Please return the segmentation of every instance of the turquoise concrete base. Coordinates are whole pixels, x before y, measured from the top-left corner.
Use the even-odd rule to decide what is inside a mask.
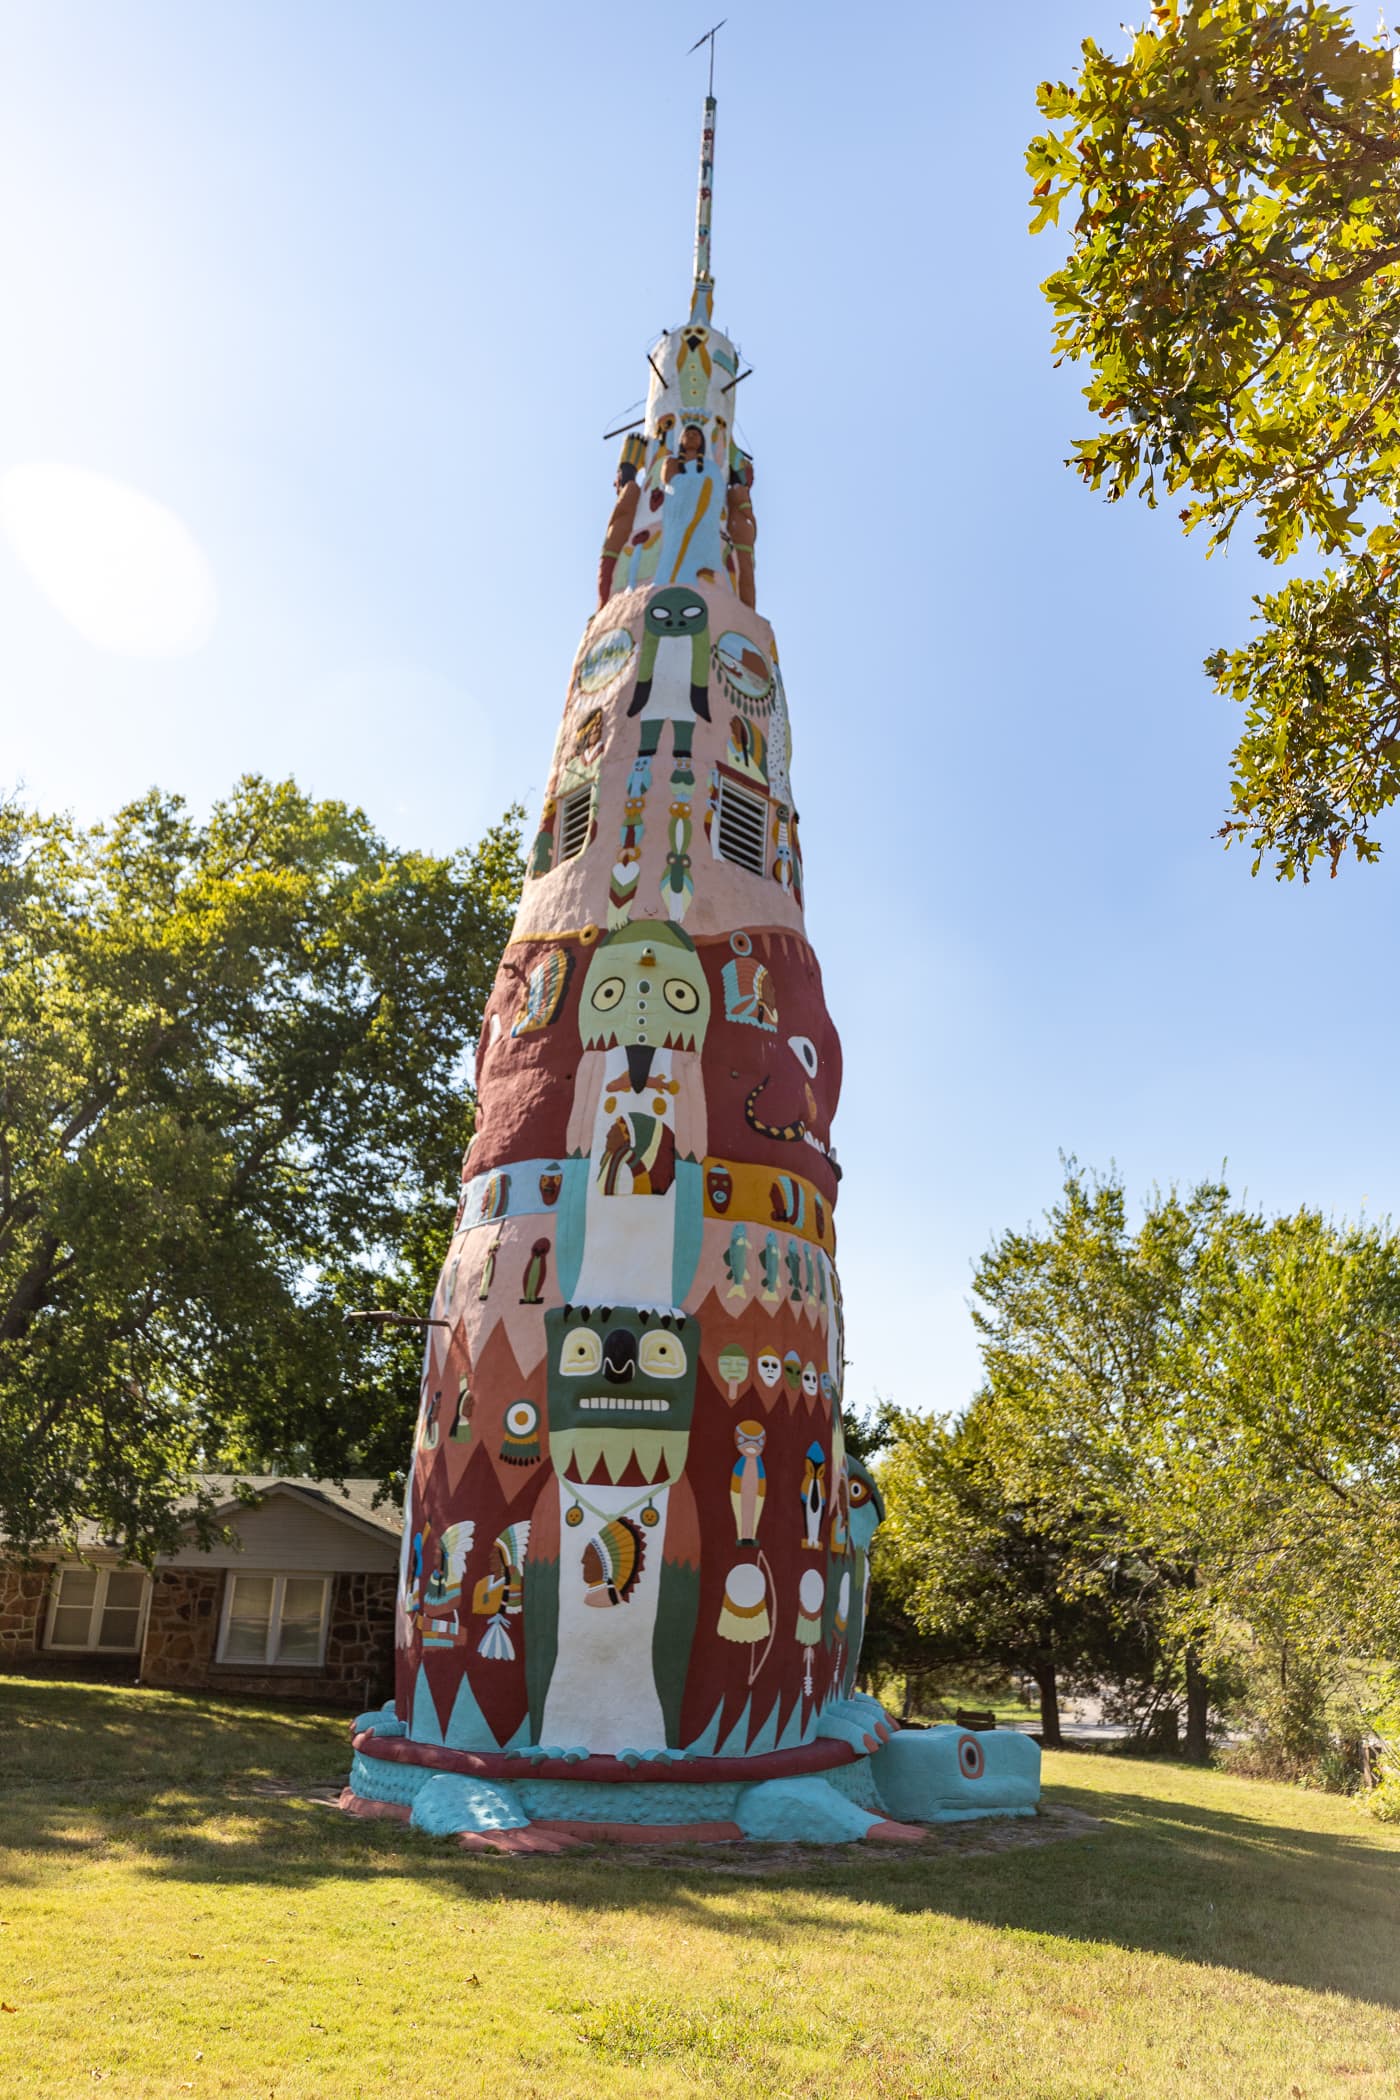
[[[512,1789],[466,1775],[447,1772],[433,1773],[416,1794],[410,1819],[410,1826],[436,1836],[453,1835],[465,1832],[492,1832],[524,1828],[530,1819]]]
[[[487,1780],[354,1753],[349,1789],[359,1798],[410,1808],[413,1827],[439,1835],[519,1829],[533,1822],[620,1825],[734,1825],[754,1840],[832,1844],[860,1840],[875,1822],[932,1823],[1035,1814],[1040,1790],[1039,1744],[1011,1730],[974,1734],[951,1725],[925,1731],[895,1730],[873,1753],[865,1746],[854,1759],[827,1772],[763,1780],[639,1783],[530,1777],[532,1757],[520,1754],[518,1778]],[[875,1701],[857,1697],[831,1710],[831,1733],[866,1746],[891,1727]],[[391,1711],[361,1716],[355,1727],[400,1737],[405,1731]]]
[[[430,1767],[393,1763],[354,1752],[349,1780],[350,1790],[362,1800],[386,1802],[398,1806],[411,1806],[422,1787],[435,1775]]]
[[[382,1709],[365,1711],[358,1716],[351,1725],[351,1735],[368,1730],[385,1737],[404,1736],[407,1732],[407,1724],[398,1717],[393,1702],[389,1700]]]
[[[860,1754],[866,1754],[891,1731],[892,1725],[876,1700],[858,1692],[847,1699],[830,1701],[821,1711],[815,1730],[817,1739],[834,1739],[844,1741]]]
[[[525,1779],[512,1787],[533,1818],[543,1821],[622,1823],[650,1825],[732,1821],[738,1787],[724,1783],[678,1784],[655,1783],[630,1785],[626,1783]]]
[[[847,1799],[823,1776],[809,1775],[785,1779],[773,1779],[739,1790],[734,1817],[745,1836],[759,1840],[813,1843],[847,1843],[859,1841],[880,1818]]]
[[[1041,1747],[1029,1737],[1006,1729],[974,1734],[946,1724],[926,1731],[898,1730],[871,1759],[873,1777],[890,1815],[901,1821],[922,1822],[961,1821],[992,1815],[1034,1814],[1040,1793]]]

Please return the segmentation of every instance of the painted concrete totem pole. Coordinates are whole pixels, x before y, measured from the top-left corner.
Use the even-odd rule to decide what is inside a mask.
[[[755,606],[753,466],[734,435],[739,353],[713,324],[710,231],[715,101],[705,101],[693,291],[687,320],[653,347],[646,419],[624,439],[598,571],[598,603],[579,644],[517,921],[489,1001],[477,1058],[478,1118],[430,1328],[406,1508],[394,1707],[360,1718],[348,1805],[489,1843],[533,1850],[604,1831],[832,1838],[911,1834],[894,1820],[1031,1807],[1039,1778],[1035,1745],[941,1730],[903,1738],[855,1684],[880,1490],[842,1441],[843,1328],[834,1221],[840,1173],[831,1141],[842,1059],[803,919],[804,870],[789,770],[789,719],[773,632]]]

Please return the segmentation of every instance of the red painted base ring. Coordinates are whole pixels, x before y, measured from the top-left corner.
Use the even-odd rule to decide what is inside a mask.
[[[635,1766],[611,1755],[590,1755],[573,1761],[563,1758],[531,1758],[503,1752],[472,1752],[413,1741],[403,1736],[378,1736],[370,1729],[352,1735],[355,1752],[378,1759],[497,1780],[549,1779],[617,1783],[754,1783],[766,1779],[824,1772],[854,1762],[859,1754],[843,1740],[823,1739],[788,1750],[747,1757],[715,1757],[641,1760]]]

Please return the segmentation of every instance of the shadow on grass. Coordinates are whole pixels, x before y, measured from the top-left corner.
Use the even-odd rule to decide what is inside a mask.
[[[1131,1791],[1103,1784],[1054,1786],[1053,1798],[1103,1821],[1098,1834],[1063,1843],[968,1852],[964,1830],[933,1834],[922,1849],[896,1853],[861,1847],[799,1857],[744,1877],[731,1849],[661,1862],[603,1851],[545,1859],[467,1855],[394,1824],[357,1822],[304,1798],[258,1795],[259,1776],[339,1783],[348,1761],[343,1718],[214,1700],[66,1685],[49,1718],[50,1686],[30,1685],[26,1728],[50,1729],[51,1752],[10,1783],[6,1753],[17,1719],[0,1684],[0,1845],[10,1886],[44,1878],[55,1860],[115,1858],[146,1877],[301,1889],[331,1878],[372,1892],[410,1875],[418,1888],[458,1900],[572,1905],[595,1922],[610,1913],[775,1944],[794,1929],[897,1935],[907,1917],[928,1913],[1083,1946],[1108,1945],[1226,1968],[1278,1983],[1400,2007],[1400,1862],[1395,1849],[1277,1819],[1278,1791],[1261,1788],[1259,1815],[1172,1798],[1177,1768],[1162,1767],[1162,1792],[1151,1791],[1151,1765],[1135,1764]]]

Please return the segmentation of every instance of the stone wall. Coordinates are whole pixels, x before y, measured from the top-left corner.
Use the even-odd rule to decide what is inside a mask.
[[[355,1573],[336,1576],[333,1592],[323,1681],[333,1696],[343,1695],[347,1702],[366,1707],[381,1704],[393,1691],[396,1575],[388,1573]]]
[[[222,1571],[163,1568],[155,1570],[140,1671],[145,1683],[172,1686],[201,1686],[207,1684],[215,1649],[224,1578]]]
[[[358,1707],[381,1703],[392,1691],[395,1575],[382,1573],[341,1574],[334,1577],[325,1663],[321,1670],[259,1669],[219,1663],[214,1659],[225,1575],[219,1570],[160,1569],[155,1576],[141,1669],[142,1680],[152,1684],[203,1688],[272,1697],[328,1701]]]
[[[22,1568],[16,1563],[0,1561],[0,1659],[10,1660],[30,1657],[39,1649],[51,1571],[48,1567]]]

